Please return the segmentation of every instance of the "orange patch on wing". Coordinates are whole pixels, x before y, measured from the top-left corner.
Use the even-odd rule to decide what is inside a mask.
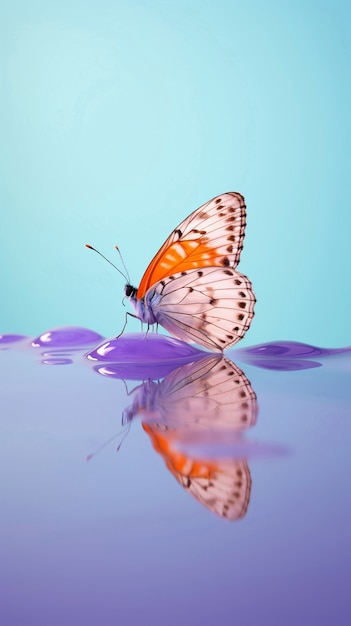
[[[150,437],[154,448],[163,458],[169,470],[176,475],[177,473],[190,478],[209,478],[212,472],[216,470],[217,464],[206,461],[206,463],[198,460],[189,459],[186,455],[176,450],[172,447],[172,443],[176,440],[176,433],[171,431],[166,434],[156,431],[155,428],[143,422],[142,426],[145,431]]]
[[[217,249],[208,245],[200,239],[190,240],[178,241],[165,248],[162,247],[146,269],[139,286],[137,293],[137,299],[143,298],[148,289],[157,282],[179,272],[183,272],[195,269],[206,267],[223,266],[219,260]]]

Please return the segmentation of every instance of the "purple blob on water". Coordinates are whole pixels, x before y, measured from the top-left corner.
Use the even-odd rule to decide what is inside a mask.
[[[237,358],[242,361],[260,368],[282,371],[290,371],[314,368],[323,366],[323,362],[315,360],[315,357],[323,358],[342,353],[351,352],[351,347],[331,349],[322,348],[307,344],[298,342],[286,341],[276,341],[245,348],[237,349],[233,354],[233,358]]]
[[[31,345],[34,347],[56,347],[60,348],[71,347],[77,347],[77,348],[91,345],[101,341],[102,337],[100,334],[85,328],[79,327],[69,326],[50,330],[43,333],[40,336],[33,340]]]
[[[273,358],[271,359],[262,359],[255,361],[254,360],[250,361],[250,364],[255,365],[264,369],[274,370],[281,371],[289,371],[309,369],[313,368],[322,367],[322,363],[306,359],[287,359],[283,358],[281,359]]]
[[[129,333],[117,338],[106,340],[91,351],[86,355],[89,360],[113,363],[127,363],[129,362],[156,363],[172,361],[176,359],[183,359],[185,363],[197,357],[204,356],[205,352],[195,347],[180,340],[162,335],[157,334]]]
[[[345,347],[347,348],[328,349],[324,348],[316,347],[312,345],[298,342],[288,341],[276,341],[268,343],[261,344],[247,348],[243,348],[237,351],[247,355],[267,357],[277,356],[294,357],[326,356],[351,350],[351,348]]]
[[[45,351],[41,351],[42,361],[43,365],[67,365],[73,363],[72,355],[83,354],[88,347],[94,345],[102,339],[101,335],[88,329],[80,327],[69,326],[49,330],[43,333],[31,342],[31,347],[42,349],[45,348]]]
[[[175,368],[203,357],[207,353],[195,347],[180,340],[162,335],[154,334],[132,333],[116,338],[106,340],[91,351],[86,355],[87,359],[94,364],[94,370],[105,376],[115,378],[127,378],[131,380],[155,379],[162,378]]]
[[[170,373],[176,368],[183,364],[178,359],[173,362],[143,364],[137,363],[129,363],[111,364],[94,366],[93,370],[99,374],[108,378],[131,380],[135,381],[156,380],[162,379]]]
[[[9,344],[17,343],[23,340],[27,339],[27,337],[23,335],[15,334],[7,334],[1,335],[0,333],[0,348],[4,346],[9,346]]]

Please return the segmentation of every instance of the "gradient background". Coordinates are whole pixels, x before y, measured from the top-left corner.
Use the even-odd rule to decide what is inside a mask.
[[[282,338],[333,347],[350,343],[350,216],[348,187],[350,176],[350,2],[328,0],[283,2],[273,1],[146,0],[138,2],[65,0],[60,2],[14,0],[0,6],[1,73],[0,84],[1,164],[1,288],[0,331],[36,334],[52,327],[70,324],[83,325],[109,336],[119,332],[124,320],[122,300],[124,280],[83,245],[87,241],[118,262],[113,246],[119,243],[133,283],[137,285],[148,262],[172,229],[199,205],[223,191],[237,190],[245,195],[249,213],[245,247],[239,269],[251,277],[258,300],[254,322],[245,342],[250,344]]]

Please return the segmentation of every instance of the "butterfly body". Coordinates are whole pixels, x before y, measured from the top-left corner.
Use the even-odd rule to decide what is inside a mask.
[[[157,319],[154,313],[152,304],[153,294],[150,294],[148,301],[141,299],[137,299],[136,294],[138,289],[128,284],[125,287],[125,294],[129,300],[135,312],[135,316],[143,322],[149,325],[153,325],[157,323]]]
[[[188,216],[171,234],[149,265],[143,276],[138,289],[128,284],[125,288],[125,293],[134,309],[136,317],[149,325],[159,324],[175,336],[185,341],[198,343],[212,350],[220,351],[234,344],[244,335],[252,320],[255,298],[249,279],[235,269],[239,261],[245,232],[246,216],[244,199],[239,193],[231,192],[214,198]]]

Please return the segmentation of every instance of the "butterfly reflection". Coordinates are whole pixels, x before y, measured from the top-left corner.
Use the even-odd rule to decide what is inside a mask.
[[[137,415],[142,417],[142,426],[151,439],[154,448],[163,458],[167,467],[181,485],[205,507],[222,518],[236,520],[245,516],[250,501],[251,479],[248,465],[240,451],[243,431],[255,425],[257,414],[256,395],[244,373],[232,362],[223,356],[210,355],[174,370],[158,383],[149,380],[134,390],[134,400],[132,405],[123,412],[123,423],[129,423]]]

